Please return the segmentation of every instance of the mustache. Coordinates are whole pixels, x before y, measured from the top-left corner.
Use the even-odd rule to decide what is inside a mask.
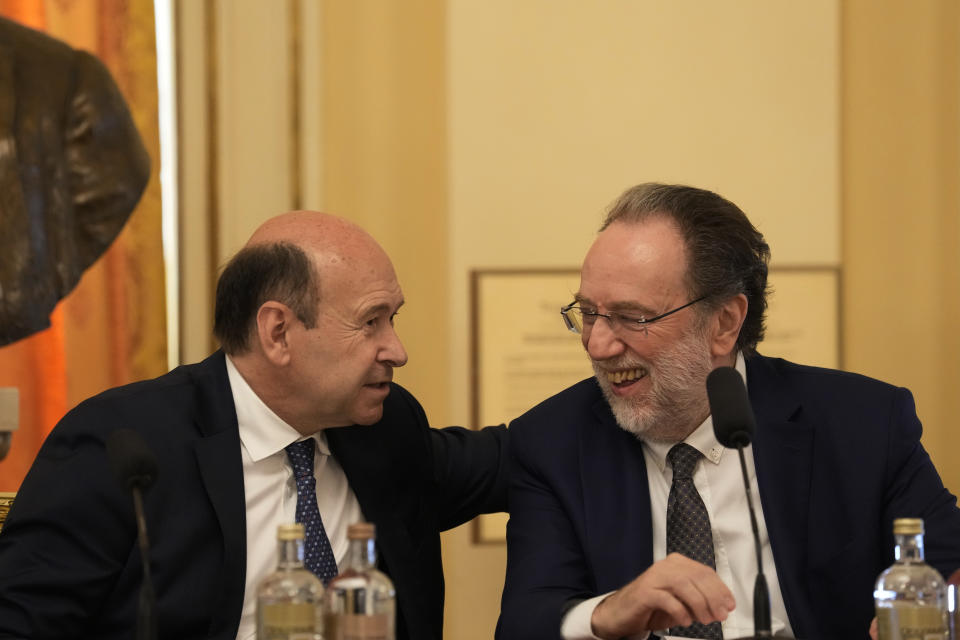
[[[640,368],[649,370],[652,363],[646,361],[643,359],[622,355],[611,359],[603,360],[590,359],[595,371],[600,371],[604,372],[618,370]]]

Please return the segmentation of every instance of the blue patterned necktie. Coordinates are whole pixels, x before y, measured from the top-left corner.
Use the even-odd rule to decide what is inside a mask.
[[[679,443],[672,447],[666,456],[673,470],[673,479],[667,503],[667,553],[677,552],[689,558],[715,569],[715,560],[711,526],[706,508],[693,482],[692,474],[702,455],[696,448],[684,443]],[[721,625],[718,621],[706,625],[696,622],[688,626],[669,629],[669,635],[714,640],[722,639]]]
[[[316,479],[313,472],[315,439],[310,438],[288,445],[285,449],[296,479],[297,491],[296,522],[304,525],[305,531],[304,554],[304,564],[306,568],[320,578],[325,586],[337,573],[336,561],[319,512],[316,496]]]

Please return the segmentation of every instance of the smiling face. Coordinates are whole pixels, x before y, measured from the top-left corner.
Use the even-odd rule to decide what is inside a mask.
[[[381,418],[394,368],[406,364],[407,355],[394,328],[394,317],[403,303],[403,295],[390,261],[380,247],[371,242],[352,255],[348,252],[315,256],[318,266],[321,294],[316,326],[310,330],[296,321],[289,335],[291,351],[289,377],[292,403],[300,404],[312,423],[320,428],[358,424],[373,424]]]
[[[648,325],[645,332],[614,329],[603,317],[584,329],[582,338],[602,390],[620,426],[636,435],[655,441],[678,442],[690,434],[709,414],[705,388],[705,378],[716,364],[711,353],[711,325],[704,309],[694,305]],[[689,292],[685,278],[687,263],[683,240],[676,226],[667,217],[655,216],[640,222],[615,222],[599,234],[584,260],[577,300],[582,308],[603,313],[617,312],[634,317],[652,317],[684,305],[703,292]]]

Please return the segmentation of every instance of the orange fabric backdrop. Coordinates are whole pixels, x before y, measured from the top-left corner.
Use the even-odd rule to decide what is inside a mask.
[[[104,61],[124,95],[151,158],[151,179],[137,209],[111,247],[84,275],[76,289],[55,309],[50,329],[0,349],[0,385],[20,388],[20,428],[14,435],[11,453],[0,464],[0,491],[16,491],[47,434],[67,409],[93,394],[113,386],[158,375],[166,371],[166,333],[164,279],[161,238],[161,212],[158,174],[160,163],[158,124],[154,19],[152,0],[0,0],[0,14],[42,31],[73,46],[93,52]]]

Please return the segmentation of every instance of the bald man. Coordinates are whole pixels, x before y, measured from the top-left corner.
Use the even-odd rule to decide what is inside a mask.
[[[141,569],[131,497],[110,472],[104,442],[118,428],[136,429],[158,460],[159,476],[145,497],[153,581],[156,587],[160,638],[254,638],[257,584],[276,567],[276,526],[298,518],[296,482],[286,448],[310,441],[318,508],[324,528],[320,564],[342,563],[347,552],[346,526],[361,519],[376,523],[381,568],[393,579],[397,592],[397,639],[441,638],[444,595],[439,533],[481,513],[506,509],[503,467],[504,428],[431,430],[421,407],[409,392],[392,382],[393,371],[408,360],[393,323],[404,297],[389,258],[370,235],[346,220],[314,212],[290,212],[267,221],[224,269],[217,286],[214,330],[223,347],[201,363],[180,367],[160,378],[115,389],[88,400],[67,414],[47,440],[21,488],[0,538],[0,638],[131,638],[135,627]]]

